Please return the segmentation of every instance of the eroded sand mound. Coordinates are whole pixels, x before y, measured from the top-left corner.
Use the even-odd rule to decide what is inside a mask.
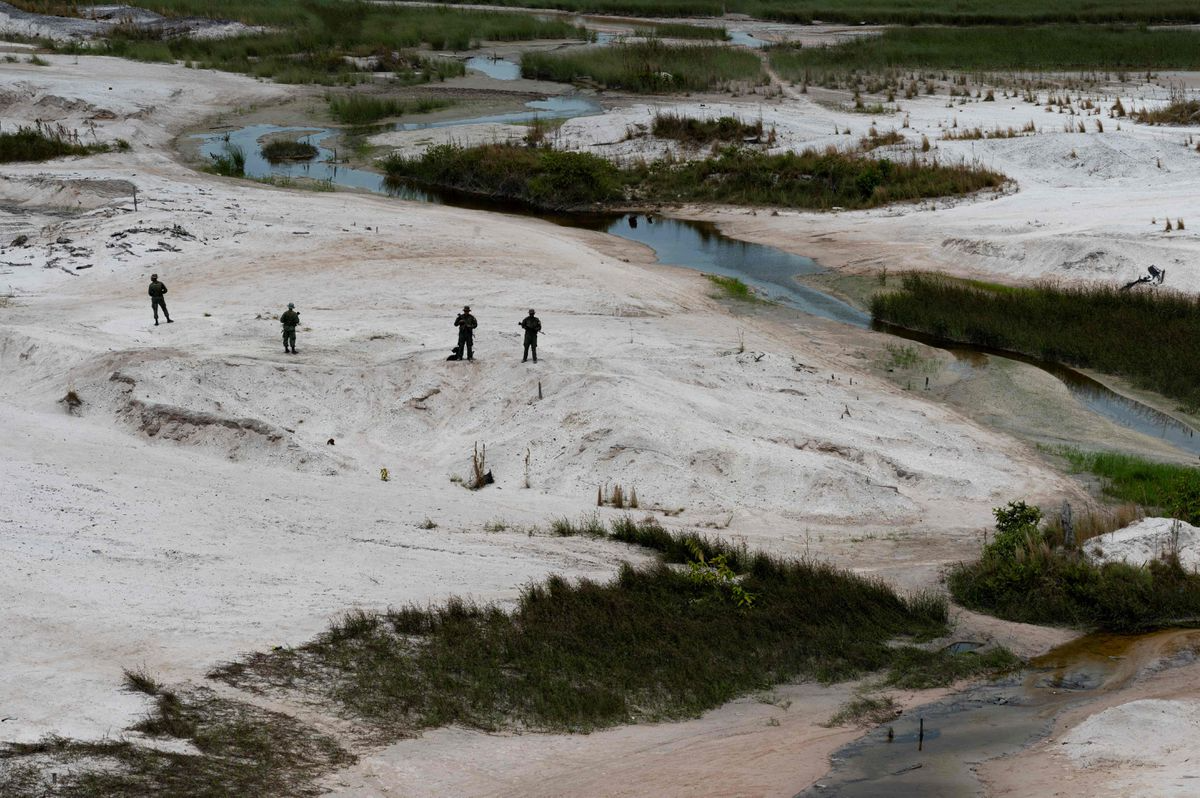
[[[1098,562],[1127,562],[1134,565],[1143,565],[1173,550],[1177,550],[1182,564],[1190,570],[1200,566],[1200,529],[1184,522],[1166,518],[1145,518],[1123,529],[1089,540],[1085,548],[1086,553]]]
[[[1200,700],[1184,700],[1142,699],[1110,708],[1088,718],[1073,729],[1061,740],[1064,752],[1079,766],[1086,768],[1116,764],[1161,768],[1178,766],[1195,754],[1194,740],[1200,732]]]

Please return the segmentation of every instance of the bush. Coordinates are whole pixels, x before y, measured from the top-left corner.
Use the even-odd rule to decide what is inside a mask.
[[[285,161],[297,161],[310,160],[316,157],[318,153],[318,148],[308,142],[288,140],[274,140],[262,146],[261,153],[266,160],[271,163],[277,163]]]
[[[761,120],[755,123],[747,123],[733,116],[725,116],[715,119],[698,119],[677,114],[660,112],[655,114],[651,131],[655,137],[676,140],[696,145],[715,142],[738,143],[748,138],[759,139],[763,133],[763,126]]]

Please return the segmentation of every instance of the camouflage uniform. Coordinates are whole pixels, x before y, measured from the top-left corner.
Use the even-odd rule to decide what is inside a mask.
[[[300,318],[298,312],[294,310],[294,305],[289,304],[288,309],[281,315],[280,320],[282,324],[282,334],[285,352],[296,353],[295,345],[296,337],[296,328],[300,322]]]
[[[468,360],[473,360],[473,334],[478,324],[469,307],[464,307],[463,312],[456,317],[454,324],[458,329],[458,352],[460,357],[464,356]]]
[[[155,321],[155,326],[159,324],[158,312],[161,307],[161,309],[168,323],[172,323],[165,302],[164,294],[168,292],[165,284],[158,280],[158,275],[152,275],[148,290],[148,294],[151,298],[152,310]]]
[[[528,316],[517,324],[524,329],[524,336],[523,345],[524,349],[522,362],[526,362],[529,358],[531,351],[533,362],[537,364],[537,337],[541,329],[541,322],[535,315],[533,309],[530,309]]]

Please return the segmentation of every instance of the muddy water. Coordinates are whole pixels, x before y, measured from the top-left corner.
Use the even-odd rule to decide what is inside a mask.
[[[1048,733],[1055,717],[1062,709],[1096,700],[1133,683],[1137,677],[1163,668],[1194,662],[1200,645],[1200,630],[1173,629],[1138,636],[1096,635],[1083,637],[1030,662],[1028,670],[1004,681],[978,687],[931,705],[915,709],[837,751],[831,758],[832,768],[828,775],[798,795],[808,798],[835,796],[842,798],[921,798],[973,796],[983,794],[973,768],[983,761],[1017,751]]]
[[[769,300],[826,319],[863,328],[872,327],[870,315],[830,295],[796,281],[795,276],[824,272],[813,260],[769,246],[738,241],[722,234],[711,224],[637,214],[597,214],[541,215],[562,225],[603,231],[651,247],[660,263],[741,279]],[[336,132],[329,129],[253,125],[227,133],[198,136],[204,156],[218,155],[229,146],[239,146],[246,155],[245,174],[250,177],[307,178],[412,200],[452,204],[466,207],[525,212],[516,207],[389,183],[378,173],[348,168],[334,163],[334,153],[322,144]],[[874,324],[875,329],[949,351],[956,356],[955,366],[961,369],[986,368],[991,357],[999,357],[1031,364],[1057,377],[1083,406],[1119,425],[1165,441],[1188,453],[1200,454],[1200,440],[1192,428],[1169,415],[1113,391],[1098,382],[1068,367],[1018,354],[947,342],[886,324]],[[488,122],[520,122],[536,117],[557,118],[603,113],[600,106],[588,98],[566,96],[527,103],[529,111],[402,126],[406,130]],[[262,156],[259,142],[265,137],[288,132],[319,147],[317,157],[311,162],[270,164]]]

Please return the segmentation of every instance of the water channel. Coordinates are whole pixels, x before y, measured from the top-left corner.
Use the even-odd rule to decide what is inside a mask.
[[[951,352],[964,368],[984,368],[992,356],[1031,364],[1057,377],[1082,405],[1122,426],[1161,439],[1186,452],[1200,456],[1200,440],[1191,427],[1165,413],[1117,393],[1072,368],[1015,353],[942,341],[927,335],[884,324],[872,324],[868,314],[828,294],[800,283],[793,278],[825,271],[811,259],[765,245],[742,242],[723,235],[711,224],[640,214],[583,214],[566,216],[542,215],[558,224],[601,231],[651,247],[660,263],[740,279],[768,300],[832,321],[884,332]],[[381,174],[336,164],[333,150],[322,145],[338,131],[316,127],[281,127],[259,123],[229,132],[198,135],[204,157],[222,154],[228,147],[239,147],[246,154],[245,175],[254,178],[305,178],[410,200],[458,205],[475,208],[514,210],[478,199],[390,184]],[[598,103],[585,97],[563,96],[526,103],[529,110],[464,119],[397,125],[396,129],[413,130],[492,122],[515,123],[539,118],[567,118],[603,113]],[[290,134],[319,148],[317,158],[304,162],[269,163],[261,154],[262,138]]]

